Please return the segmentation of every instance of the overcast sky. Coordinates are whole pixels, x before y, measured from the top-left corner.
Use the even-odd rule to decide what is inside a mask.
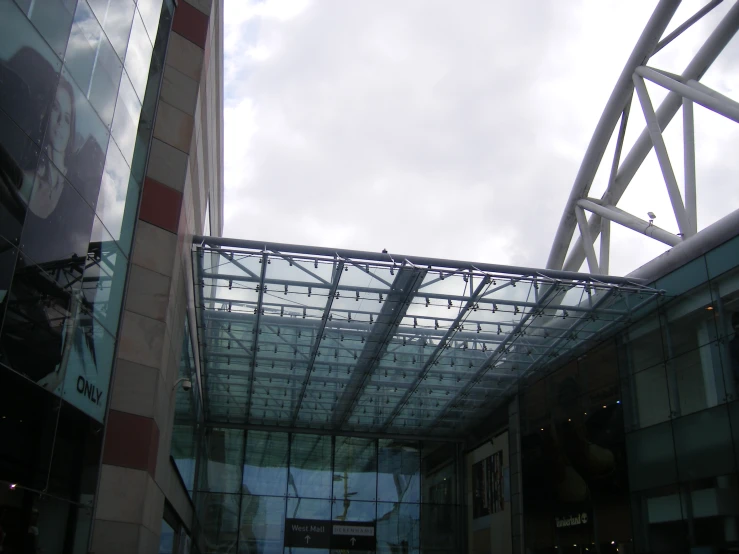
[[[512,2],[459,0],[225,0],[225,235],[232,237],[417,255],[496,263],[544,267],[565,204],[589,140],[617,78],[657,2],[644,0],[585,0]],[[699,228],[739,207],[739,125],[696,106]],[[619,205],[644,219],[648,210],[657,213],[655,224],[677,233],[663,179],[652,152]],[[649,63],[679,73],[734,1],[728,0]],[[625,274],[664,250],[659,243],[613,225],[611,273]],[[702,81],[734,99],[739,99],[739,41],[736,37]],[[665,134],[678,181],[682,183],[681,117],[677,116]],[[708,0],[685,0],[669,29],[674,28]],[[640,108],[634,104],[627,147],[645,126]],[[590,196],[601,197],[608,170],[599,173]],[[655,106],[665,96],[658,87],[649,87]]]

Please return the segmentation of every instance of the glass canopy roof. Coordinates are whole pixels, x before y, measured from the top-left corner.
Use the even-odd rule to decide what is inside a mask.
[[[208,237],[194,237],[193,256],[199,356],[206,420],[214,424],[279,426],[288,429],[322,429],[345,432],[373,432],[425,436],[454,436],[477,422],[515,390],[518,379],[560,363],[562,358],[617,329],[657,296],[658,291],[629,279],[485,264]]]

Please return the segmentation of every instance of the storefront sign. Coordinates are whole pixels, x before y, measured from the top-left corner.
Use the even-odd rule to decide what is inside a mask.
[[[354,522],[348,523],[323,520],[295,519],[285,519],[285,539],[284,546],[292,548],[325,549],[368,551],[376,550],[376,541],[375,524],[371,522]]]
[[[582,512],[571,515],[560,517],[555,517],[555,521],[557,529],[563,528],[567,528],[587,524],[589,520],[588,513],[586,512]]]

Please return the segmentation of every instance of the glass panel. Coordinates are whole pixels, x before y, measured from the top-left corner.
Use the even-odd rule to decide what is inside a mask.
[[[625,381],[632,392],[631,400],[632,412],[635,418],[632,422],[633,426],[637,428],[645,427],[666,421],[672,416],[672,412],[668,393],[666,371],[662,364],[635,374]]]
[[[39,154],[39,148],[0,110],[0,236],[17,245],[19,242],[33,183],[34,176]]]
[[[127,274],[128,261],[113,240],[98,218],[96,217],[93,224],[93,230],[87,258],[87,265],[84,272],[82,290],[86,310],[92,311],[95,316],[106,328],[112,335],[117,332],[124,288]]]
[[[707,253],[705,257],[710,278],[714,279],[725,272],[739,266],[739,237],[736,237]]]
[[[61,264],[75,263],[75,258],[84,259],[88,249],[94,217],[92,210],[46,155],[43,155],[39,164],[21,241],[21,250],[37,263],[42,264],[56,263]]]
[[[716,342],[705,345],[698,349],[690,351],[668,362],[668,378],[673,371],[675,383],[670,389],[671,398],[670,403],[674,411],[680,415],[686,415],[725,402],[724,376],[721,361],[721,345]]]
[[[332,491],[332,480],[331,465],[332,449],[331,436],[295,434],[292,437],[290,455],[290,472],[288,478],[288,495],[303,498],[330,498]]]
[[[623,364],[620,368],[624,377],[629,373],[637,372],[643,369],[657,365],[665,359],[660,324],[658,315],[654,314],[634,325],[623,335],[627,347],[625,348]]]
[[[730,418],[730,422],[732,433],[732,439],[736,463],[739,465],[739,402],[734,401],[728,405]]]
[[[708,281],[708,273],[705,258],[701,255],[700,257],[682,266],[659,280],[655,284],[655,288],[665,290],[668,296],[676,296],[684,293],[691,289]]]
[[[284,525],[286,505],[285,497],[256,496],[243,495],[242,500],[241,517],[239,531],[239,537],[238,554],[245,554],[260,553],[267,554],[277,554],[282,553],[284,540]]]
[[[318,499],[306,498],[287,498],[287,505],[286,518],[291,519],[310,519],[327,520],[331,519],[331,501]]]
[[[73,328],[72,322],[77,310],[78,283],[81,276],[84,258],[65,264],[60,264],[55,280],[38,266],[31,264],[20,251],[10,291],[6,301],[6,310],[0,342],[0,361],[38,383],[48,390],[57,390],[64,377],[57,371],[63,359],[64,345],[71,340]]]
[[[716,339],[715,312],[709,287],[706,286],[682,296],[676,301],[670,304],[665,311],[665,340],[666,354],[668,358],[675,357],[695,349]]]
[[[132,0],[89,0],[89,4],[106,33],[120,59],[124,59],[134,10],[134,4]]]
[[[660,424],[626,435],[629,475],[630,490],[638,490],[667,485],[677,481],[677,472],[671,422]]]
[[[162,520],[161,530],[160,535],[159,554],[172,554],[174,551],[174,531],[170,525],[166,521]]]
[[[208,476],[209,490],[213,492],[240,492],[242,488],[242,471],[244,451],[244,431],[235,429],[210,429],[209,434],[209,453]]]
[[[379,469],[378,474],[378,500],[393,502],[420,502],[420,451],[417,443],[381,439],[379,443],[378,462]]]
[[[713,301],[716,307],[715,314],[718,334],[721,339],[720,343],[722,366],[724,370],[724,382],[728,399],[733,400],[739,398],[739,270],[733,269],[723,274],[711,283]]]
[[[377,453],[376,440],[337,436],[335,440],[335,453],[333,483],[333,498],[351,500],[375,500],[377,483]]]
[[[109,147],[96,210],[106,228],[110,233],[113,239],[117,241],[120,247],[126,255],[130,252],[132,236],[139,199],[139,186],[129,175],[129,168],[114,141],[111,140]]]
[[[72,22],[75,4],[75,0],[37,0],[31,4],[32,8],[28,13],[29,18],[42,35],[53,49],[57,56],[63,57],[66,48]]]
[[[434,504],[454,504],[456,501],[456,494],[455,463],[450,463],[441,468],[427,469],[428,460],[423,460],[422,498],[422,502]]]
[[[671,485],[666,487],[656,488],[632,495],[632,504],[631,508],[634,533],[634,544],[636,552],[665,553],[682,552],[688,535],[687,521],[686,521],[684,500],[677,485]]]
[[[233,552],[237,544],[237,533],[240,515],[239,510],[240,494],[220,494],[206,493],[204,497],[204,511],[202,516],[203,530],[206,547],[205,554],[211,554]]]
[[[352,499],[347,498],[345,499],[336,499],[332,501],[332,521],[372,522],[376,520],[376,502],[357,501]]]
[[[714,408],[676,419],[673,423],[678,470],[680,479],[685,481],[730,473],[735,471],[736,464],[732,450],[732,442],[728,411],[726,406],[719,406]]]
[[[247,445],[243,478],[245,492],[255,495],[266,495],[285,496],[287,489],[288,433],[254,431],[249,431],[247,435]]]
[[[121,81],[118,100],[116,107],[112,130],[113,136],[128,164],[132,162],[136,141],[139,118],[141,111],[141,104],[128,77],[124,74]]]
[[[2,463],[2,480],[36,490],[44,490],[51,461],[54,437],[61,400],[0,364],[0,434],[3,438]]]
[[[419,504],[395,503],[377,503],[377,522],[376,526],[377,542],[377,551],[392,553],[398,552],[412,554],[418,554],[420,546],[420,508]]]
[[[138,0],[137,7],[152,44],[155,42],[159,26],[162,7],[162,0]]]
[[[24,14],[11,1],[5,0],[0,3],[0,75],[0,106],[33,141],[40,144],[47,125],[46,119],[57,84],[61,63],[57,57],[34,29]]]
[[[15,247],[0,237],[0,332],[1,332],[8,294],[11,284],[15,268],[18,251]]]
[[[137,11],[134,15],[132,29],[125,61],[125,68],[130,78],[139,100],[143,100],[146,89],[153,48],[150,40],[140,16]]]
[[[421,548],[423,553],[446,554],[455,554],[460,551],[457,539],[461,528],[460,521],[460,507],[452,505],[437,505],[421,504]]]
[[[173,430],[171,453],[178,471],[188,492],[192,492],[194,488],[195,469],[197,453],[197,441],[196,430],[192,423],[186,424],[175,423]]]
[[[80,0],[77,5],[70,39],[65,58],[65,65],[84,96],[89,98],[105,125],[109,126],[112,120],[118,86],[121,76],[122,65],[119,59],[86,1]]]

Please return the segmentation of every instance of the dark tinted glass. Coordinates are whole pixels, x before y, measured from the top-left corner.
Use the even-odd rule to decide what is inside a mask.
[[[2,323],[9,291],[12,280],[16,261],[19,250],[0,236],[0,332],[2,329]]]
[[[44,490],[51,460],[54,437],[59,411],[60,399],[0,364],[0,435],[3,441],[3,447],[0,451],[0,479],[37,490]]]
[[[378,500],[397,502],[420,502],[420,451],[417,443],[386,440],[380,440],[378,455]]]
[[[115,142],[111,140],[108,150],[96,211],[107,230],[125,253],[129,252],[138,204],[140,187],[130,176],[130,172],[127,163],[121,154]]]
[[[134,2],[131,0],[89,0],[89,4],[106,33],[116,52],[120,59],[124,59],[134,10]]]
[[[46,128],[46,119],[58,80],[61,63],[57,57],[23,14],[11,0],[0,0],[0,89],[0,108],[12,116],[16,123],[31,139],[40,144]]]
[[[332,446],[331,436],[293,434],[290,453],[290,472],[288,478],[288,495],[303,498],[330,498],[332,490],[332,474],[331,470]]]
[[[66,49],[73,17],[76,0],[36,0],[30,3],[27,13],[29,18],[57,55],[62,58]]]
[[[39,153],[39,149],[5,113],[0,110],[0,235],[15,244],[19,244],[23,222],[24,222]]]

